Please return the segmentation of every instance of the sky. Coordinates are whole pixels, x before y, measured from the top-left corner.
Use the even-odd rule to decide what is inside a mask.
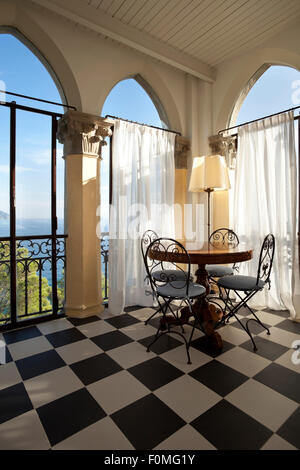
[[[17,219],[27,218],[48,219],[50,214],[50,118],[21,111],[17,111],[17,153],[16,194]],[[5,86],[6,90],[61,103],[61,98],[53,80],[44,66],[34,54],[16,38],[8,34],[0,34],[0,90]],[[243,103],[237,121],[239,123],[262,117],[300,104],[300,72],[292,68],[280,66],[271,66],[252,88]],[[133,79],[128,79],[119,83],[112,89],[99,113],[103,116],[109,114],[152,125],[161,126],[161,122],[156,109],[150,98],[140,85]],[[0,105],[0,210],[9,212],[9,109]],[[103,159],[101,167],[101,188],[103,229],[108,219],[108,197],[109,145],[103,148]],[[57,178],[57,203],[58,217],[62,219],[64,208],[64,161],[62,157],[62,146],[58,143]],[[12,97],[6,94],[7,101],[15,100],[20,104],[62,112],[62,108]],[[0,94],[1,101],[4,94]]]

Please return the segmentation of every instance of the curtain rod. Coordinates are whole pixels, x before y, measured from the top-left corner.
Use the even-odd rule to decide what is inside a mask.
[[[19,97],[32,100],[50,104],[67,108],[72,109],[76,111],[77,110],[76,107],[69,105],[64,104],[50,101],[33,97],[16,93],[11,92],[4,90],[0,90],[0,93],[2,93]]]
[[[252,123],[275,116],[281,114],[291,111],[293,111],[300,108],[300,106],[298,106],[282,111],[260,118],[250,121],[234,126],[224,129],[221,130],[217,133],[219,134],[223,133],[223,132],[238,128],[246,125]],[[299,119],[299,117],[295,117],[295,119]]]
[[[109,118],[116,119],[132,123],[137,124],[148,127],[173,133],[177,134],[177,135],[181,136],[181,133],[176,131],[163,128],[146,124],[130,120],[111,115],[106,115],[105,118]]]

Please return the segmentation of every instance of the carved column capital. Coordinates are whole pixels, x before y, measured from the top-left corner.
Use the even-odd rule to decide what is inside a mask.
[[[64,144],[65,148],[64,151],[65,155],[70,154],[84,154],[101,157],[101,147],[106,144],[105,138],[112,134],[111,126],[114,125],[112,121],[93,115],[71,110],[69,110],[58,120],[57,137],[60,143]]]
[[[220,134],[209,136],[209,145],[213,154],[219,154],[224,156],[226,160],[228,167],[232,169],[235,167],[235,161],[237,149],[237,136],[224,136]]]
[[[175,168],[178,169],[187,168],[187,160],[188,152],[190,149],[190,143],[189,139],[186,138],[178,135],[176,135],[175,144]]]

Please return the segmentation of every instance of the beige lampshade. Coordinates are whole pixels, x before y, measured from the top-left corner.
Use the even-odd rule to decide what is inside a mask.
[[[212,155],[206,156],[194,157],[192,170],[189,187],[189,191],[194,192],[198,192],[203,191],[208,189],[219,190],[223,190],[230,189],[230,183],[228,173],[228,171],[224,157],[220,155]]]

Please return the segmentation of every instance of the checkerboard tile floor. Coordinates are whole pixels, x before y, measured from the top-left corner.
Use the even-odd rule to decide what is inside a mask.
[[[6,344],[6,363],[0,366],[0,449],[66,449],[145,450],[260,449],[291,450],[300,448],[300,366],[292,363],[292,343],[300,338],[300,325],[287,319],[287,312],[263,311],[257,314],[270,328],[271,336],[259,327],[254,329],[258,351],[254,353],[248,337],[235,320],[219,330],[225,345],[220,355],[210,352],[202,332],[197,331],[190,351],[192,364],[188,366],[184,344],[179,336],[164,335],[153,347],[150,353],[145,350],[155,333],[159,318],[153,318],[146,327],[144,321],[152,314],[152,309],[136,308],[126,309],[122,315],[112,316],[108,312],[81,320],[64,318],[0,335]],[[240,320],[245,321],[248,311],[241,311]]]

